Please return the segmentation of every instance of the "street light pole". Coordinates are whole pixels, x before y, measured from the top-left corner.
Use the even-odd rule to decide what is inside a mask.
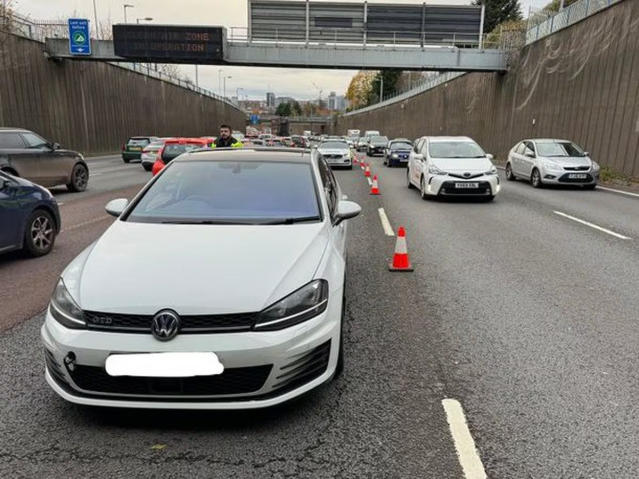
[[[124,16],[124,22],[125,24],[128,23],[127,20],[127,8],[132,8],[135,6],[131,4],[123,4]]]
[[[232,76],[225,76],[223,80],[224,80],[223,83],[224,88],[223,93],[223,97],[226,98],[226,80],[232,78]]]
[[[198,66],[196,63],[195,68],[195,77],[196,87],[200,88],[199,87],[199,79],[198,70]]]
[[[97,13],[96,0],[93,0],[94,16],[95,27],[96,33],[96,39],[100,40],[99,27]]]

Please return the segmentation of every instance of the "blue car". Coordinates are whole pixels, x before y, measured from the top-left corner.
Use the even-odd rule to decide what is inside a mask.
[[[53,248],[56,237],[60,230],[61,223],[58,205],[55,199],[47,189],[22,178],[16,177],[0,171],[0,253],[16,250],[22,250],[30,256],[41,256],[50,252]]]
[[[397,165],[401,165],[406,166],[408,163],[409,156],[413,146],[410,140],[399,138],[390,141],[387,146],[384,152],[384,164],[390,167]]]

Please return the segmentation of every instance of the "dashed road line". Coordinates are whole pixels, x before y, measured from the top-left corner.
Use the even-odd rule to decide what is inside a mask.
[[[630,240],[631,238],[620,234],[610,230],[589,222],[575,217],[559,211],[554,210],[554,213],[558,215],[579,223],[588,226],[592,228],[610,235],[620,239],[626,240]]]
[[[394,236],[394,231],[386,214],[384,208],[379,208],[378,211],[381,223],[385,233],[388,236]]]
[[[482,461],[477,451],[474,440],[469,430],[462,406],[457,400],[448,398],[442,400],[442,404],[446,413],[447,419],[453,439],[458,458],[464,474],[465,479],[485,479],[487,478]]]
[[[111,218],[112,217],[108,215],[104,215],[99,217],[76,224],[63,229],[61,232],[62,233],[77,229],[92,224],[101,222]]]

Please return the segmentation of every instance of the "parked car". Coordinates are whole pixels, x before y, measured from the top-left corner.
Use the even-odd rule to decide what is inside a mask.
[[[141,164],[143,168],[147,171],[151,171],[154,164],[158,158],[159,153],[167,140],[171,138],[159,138],[148,145],[142,150],[141,159]]]
[[[168,163],[183,153],[202,148],[208,148],[210,144],[209,139],[205,138],[176,138],[172,139],[166,140],[165,144],[159,152],[156,162],[152,165],[152,172],[153,176],[157,175]]]
[[[56,237],[60,230],[61,223],[58,205],[55,199],[47,189],[25,179],[0,172],[0,236],[0,254],[15,250],[22,250],[31,256],[40,256],[49,253],[54,245]]]
[[[157,137],[149,136],[136,136],[134,137],[130,137],[122,146],[122,158],[125,163],[128,163],[132,160],[141,160],[142,150],[151,143],[157,140]]]
[[[574,143],[568,140],[550,139],[527,139],[517,144],[510,150],[505,168],[506,178],[511,181],[521,178],[530,181],[533,187],[538,188],[548,184],[580,185],[586,189],[594,189],[599,179],[600,171],[600,166],[590,158],[589,153]]]
[[[390,167],[397,165],[407,165],[411,151],[413,146],[411,141],[407,139],[399,138],[388,142],[388,145],[384,152],[384,164]]]
[[[417,187],[423,199],[438,196],[473,196],[482,197],[491,201],[500,190],[500,182],[496,167],[492,163],[492,155],[486,154],[478,144],[468,137],[422,137],[417,142],[411,152],[407,172],[407,183],[409,188]]]
[[[379,154],[383,155],[386,148],[388,144],[388,138],[384,136],[372,136],[369,140],[367,146],[367,153],[370,157]]]
[[[344,140],[340,139],[338,140],[326,140],[321,142],[314,151],[316,155],[322,158],[332,167],[345,167],[352,170],[352,153],[350,147]]]
[[[66,185],[69,191],[76,192],[84,191],[87,187],[89,179],[89,168],[81,153],[71,150],[62,149],[59,144],[48,141],[32,131],[18,128],[0,128],[0,170],[29,180],[46,187],[61,185]]]
[[[343,334],[347,221],[362,211],[358,204],[344,200],[341,189],[325,160],[298,152],[238,149],[190,152],[174,160],[129,203],[127,199],[112,200],[105,208],[117,219],[100,238],[79,255],[63,272],[53,293],[40,334],[45,350],[45,378],[55,392],[70,402],[96,406],[185,409],[238,409],[267,407],[293,399],[341,374],[344,362]],[[150,237],[159,239],[155,247],[149,247]],[[139,288],[140,284],[153,284],[153,288]]]

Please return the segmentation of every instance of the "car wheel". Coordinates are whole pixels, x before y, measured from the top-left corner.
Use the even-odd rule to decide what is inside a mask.
[[[495,199],[495,195],[491,195],[487,197],[486,197],[485,201],[489,202],[494,200]]]
[[[50,252],[53,247],[55,240],[55,224],[52,215],[45,210],[37,209],[30,215],[26,226],[23,247],[24,251],[29,255],[35,257],[41,256]]]
[[[130,161],[130,159],[128,158],[123,157],[123,159],[122,157],[124,163],[129,163]]]
[[[506,164],[505,171],[506,179],[509,181],[515,181],[516,179],[515,175],[513,174],[511,164],[509,163]]]
[[[152,169],[152,164],[150,164],[146,163],[142,165],[145,171],[150,172]]]
[[[583,189],[588,190],[594,190],[596,188],[597,184],[596,183],[594,184],[585,185],[584,184]]]
[[[531,183],[534,188],[541,188],[543,185],[540,174],[539,170],[536,168],[534,168],[531,175]]]
[[[426,190],[425,177],[422,176],[420,182],[420,195],[423,200],[424,200],[428,199],[428,195],[426,194]]]
[[[408,189],[413,189],[414,187],[410,179],[410,170],[411,169],[407,168],[407,172],[406,176],[407,184]]]
[[[77,163],[73,168],[71,175],[71,181],[66,185],[69,190],[73,192],[78,192],[85,191],[87,187],[89,176],[88,168],[81,163]]]

